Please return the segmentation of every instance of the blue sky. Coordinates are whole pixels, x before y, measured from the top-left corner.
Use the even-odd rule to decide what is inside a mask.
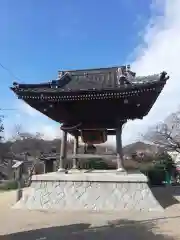
[[[69,69],[99,67],[103,67],[128,63],[135,62],[137,57],[137,49],[146,43],[144,34],[150,21],[155,15],[159,14],[160,8],[152,9],[152,1],[148,0],[116,0],[110,1],[96,0],[86,1],[80,0],[76,1],[70,0],[15,0],[0,0],[0,28],[1,32],[0,43],[0,63],[9,69],[24,83],[32,82],[36,83],[51,80],[57,78],[57,71],[61,69]],[[9,133],[15,123],[21,123],[25,129],[37,130],[39,126],[45,125],[46,126],[54,125],[54,121],[50,121],[45,117],[34,113],[28,108],[22,107],[20,103],[9,89],[9,87],[15,79],[11,74],[0,67],[0,79],[1,83],[0,92],[0,108],[16,108],[16,111],[4,111],[6,127],[9,135]]]

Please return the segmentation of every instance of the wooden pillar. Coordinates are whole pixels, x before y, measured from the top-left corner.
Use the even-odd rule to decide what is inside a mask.
[[[117,162],[117,171],[122,172],[124,172],[125,171],[123,161],[123,155],[122,140],[122,125],[118,125],[118,127],[116,129],[116,146]]]
[[[65,172],[64,165],[64,160],[66,159],[67,155],[67,133],[66,131],[62,131],[61,147],[60,152],[60,156],[59,167],[58,172]]]
[[[74,153],[73,160],[73,165],[72,169],[77,169],[77,159],[76,154],[78,154],[79,140],[79,138],[77,134],[74,138],[74,144],[73,155]]]

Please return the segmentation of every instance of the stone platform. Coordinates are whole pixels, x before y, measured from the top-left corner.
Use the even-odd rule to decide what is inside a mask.
[[[78,210],[95,211],[119,211],[126,210],[130,211],[134,210],[141,211],[163,211],[163,209],[153,195],[147,183],[148,181],[146,176],[140,173],[118,173],[115,171],[105,171],[101,170],[99,171],[73,172],[66,174],[57,172],[39,175],[34,175],[32,179],[31,189],[32,189],[28,196],[24,197],[14,206],[15,208],[38,209],[52,209],[74,211]]]

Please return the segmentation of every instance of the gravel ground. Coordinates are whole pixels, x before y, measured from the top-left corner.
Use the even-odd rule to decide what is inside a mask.
[[[0,193],[0,240],[53,240],[58,240],[66,238],[66,240],[87,239],[99,240],[102,239],[108,239],[137,240],[142,239],[151,240],[155,239],[160,240],[165,240],[180,239],[180,204],[175,204],[167,208],[164,213],[148,213],[122,212],[118,213],[104,212],[100,213],[84,212],[78,212],[74,213],[70,212],[37,211],[19,210],[11,209],[11,206],[15,203],[16,195],[15,191]]]

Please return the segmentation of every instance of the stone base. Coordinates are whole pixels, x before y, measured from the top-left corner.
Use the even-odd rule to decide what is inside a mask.
[[[22,199],[14,206],[15,208],[38,209],[53,209],[73,211],[80,211],[84,210],[93,211],[120,211],[124,210],[151,211],[162,211],[163,209],[154,197],[148,186],[146,176],[140,173],[123,174],[117,173],[114,171],[90,171],[92,172],[80,173],[60,174],[57,172],[33,176],[31,186],[32,190],[31,191],[26,199]]]
[[[62,172],[63,173],[67,172],[67,170],[63,168],[59,168],[58,171],[58,172]]]

